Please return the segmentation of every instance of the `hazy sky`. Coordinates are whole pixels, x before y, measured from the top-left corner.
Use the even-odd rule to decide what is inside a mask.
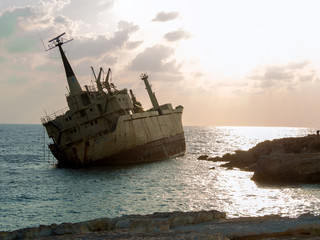
[[[93,80],[90,65],[98,71],[101,65],[106,71],[109,66],[113,71],[112,81],[119,89],[124,88],[132,89],[141,103],[147,108],[151,106],[145,87],[139,77],[141,72],[148,72],[150,81],[160,104],[171,102],[174,106],[181,105],[185,107],[183,119],[183,125],[233,126],[277,126],[320,127],[320,1],[302,0],[214,0],[210,1],[168,0],[157,1],[149,0],[42,0],[1,0],[0,5],[0,123],[40,123],[40,118],[45,115],[44,110],[49,114],[67,106],[65,99],[67,85],[62,63],[57,49],[45,52],[42,42],[47,46],[48,40],[64,32],[75,40],[63,46],[82,87]]]

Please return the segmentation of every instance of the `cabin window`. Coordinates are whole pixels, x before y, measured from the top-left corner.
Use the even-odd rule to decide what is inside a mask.
[[[81,117],[84,117],[86,114],[85,110],[80,110],[80,113]]]
[[[85,106],[90,104],[90,100],[88,94],[86,93],[82,94],[81,93],[81,98],[83,103]]]
[[[78,158],[77,154],[77,150],[74,146],[72,149],[72,150],[76,158]]]
[[[98,104],[100,105],[96,105],[98,106],[98,110],[101,112],[103,112],[103,110],[101,104]]]

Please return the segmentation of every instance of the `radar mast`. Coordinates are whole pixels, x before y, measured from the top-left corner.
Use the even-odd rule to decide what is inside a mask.
[[[73,40],[74,39],[70,39],[65,41],[61,37],[66,33],[63,33],[54,38],[49,41],[49,48],[47,51],[57,47],[59,48],[60,55],[61,55],[65,71],[69,88],[70,92],[70,95],[74,95],[73,96],[81,93],[82,91],[81,87],[77,79],[69,62],[62,48],[62,45]]]

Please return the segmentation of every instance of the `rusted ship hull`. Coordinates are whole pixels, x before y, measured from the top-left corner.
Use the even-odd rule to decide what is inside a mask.
[[[115,165],[126,164],[141,163],[158,161],[175,157],[183,156],[185,153],[185,141],[183,133],[176,136],[159,140],[142,145],[129,150],[112,155],[103,159],[92,162],[88,162],[83,164],[80,163],[76,164],[73,162],[68,161],[68,158],[62,154],[58,150],[54,144],[50,145],[50,149],[55,157],[59,162],[59,167],[92,166],[102,166]]]
[[[60,166],[71,166],[73,167],[80,166],[114,165],[157,161],[184,155],[186,146],[185,143],[185,138],[181,121],[182,109],[175,109],[160,116],[154,112],[135,114],[129,117],[125,116],[120,117],[117,127],[114,132],[101,135],[77,143],[67,144],[63,146],[59,146],[53,143],[49,146],[52,153],[58,161]]]

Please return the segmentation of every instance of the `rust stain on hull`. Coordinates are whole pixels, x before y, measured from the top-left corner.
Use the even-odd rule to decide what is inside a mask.
[[[138,146],[123,152],[118,153],[104,159],[98,161],[88,162],[84,164],[75,164],[75,161],[70,162],[63,156],[55,154],[59,152],[52,152],[59,161],[59,166],[65,167],[88,166],[98,166],[115,165],[135,163],[152,162],[170,158],[173,157],[183,156],[185,154],[185,150],[186,146],[184,138],[184,134],[180,134],[173,137],[151,142],[144,145]]]

